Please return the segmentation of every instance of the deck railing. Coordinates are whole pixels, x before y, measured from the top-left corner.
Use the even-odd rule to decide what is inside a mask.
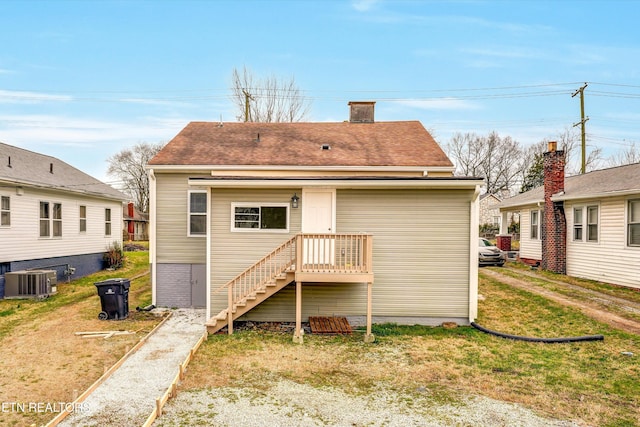
[[[353,234],[300,234],[296,236],[298,242],[297,247],[298,271],[305,272],[350,273],[370,273],[372,265],[372,235],[355,233]]]
[[[264,287],[266,283],[287,272],[339,274],[358,273],[372,273],[372,235],[356,233],[336,234],[314,234],[300,233],[288,240],[224,285],[214,291],[214,294],[226,288],[228,293],[228,303],[230,307]]]

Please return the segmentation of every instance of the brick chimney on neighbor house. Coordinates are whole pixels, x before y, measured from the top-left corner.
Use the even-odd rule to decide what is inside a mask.
[[[348,104],[350,107],[350,123],[374,123],[374,112],[375,102],[371,101],[353,101]]]
[[[135,232],[134,227],[134,204],[133,202],[129,202],[127,206],[127,212],[129,220],[128,219],[127,228],[127,232],[130,234],[129,238],[131,241],[133,233]]]
[[[557,273],[566,274],[566,221],[563,202],[552,202],[551,197],[564,191],[565,167],[565,156],[563,150],[557,150],[557,142],[548,142],[548,152],[544,153],[543,161],[544,175],[544,209],[542,217],[541,237],[542,241],[542,268]]]

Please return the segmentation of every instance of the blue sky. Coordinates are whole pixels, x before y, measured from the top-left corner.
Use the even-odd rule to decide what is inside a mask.
[[[0,0],[0,141],[59,158],[106,182],[107,157],[139,142],[167,142],[190,121],[235,121],[237,114],[229,98],[232,69],[246,66],[258,77],[292,78],[312,102],[308,121],[341,121],[348,118],[348,100],[376,100],[376,120],[420,120],[444,146],[455,132],[474,132],[481,135],[494,131],[527,145],[554,137],[580,120],[579,98],[570,96],[585,82],[588,146],[601,147],[606,157],[640,140],[640,55],[640,1],[338,1],[66,1]]]

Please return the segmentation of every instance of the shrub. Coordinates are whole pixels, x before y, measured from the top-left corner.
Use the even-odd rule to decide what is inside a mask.
[[[103,255],[103,259],[105,263],[105,268],[118,269],[124,266],[124,253],[122,247],[119,242],[115,241],[107,248],[107,252]]]

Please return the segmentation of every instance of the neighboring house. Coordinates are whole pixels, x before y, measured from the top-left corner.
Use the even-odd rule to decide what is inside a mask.
[[[500,208],[503,215],[515,211],[520,211],[520,259],[530,263],[539,263],[542,268],[559,273],[631,287],[640,288],[640,164],[634,164],[595,171],[564,178],[564,151],[556,151],[555,143],[550,143],[549,151],[544,156],[544,185],[504,201]]]
[[[122,202],[125,198],[120,192],[56,158],[40,154],[9,145],[0,142],[0,297],[4,296],[5,273],[25,270],[55,270],[58,282],[72,277],[81,277],[103,268],[103,255],[111,244],[122,241]]]
[[[300,321],[311,316],[345,316],[355,325],[368,321],[413,324],[438,324],[446,320],[467,324],[477,316],[477,265],[478,201],[481,179],[453,176],[454,166],[419,121],[377,122],[373,120],[374,102],[350,103],[352,120],[338,123],[233,123],[191,122],[150,161],[151,226],[150,245],[154,305],[171,307],[206,306],[210,333],[228,324],[229,318],[262,321]],[[235,309],[226,310],[230,298]],[[298,326],[294,335],[301,339]]]
[[[133,202],[129,202],[123,206],[123,239],[130,241],[145,241],[149,239],[148,234],[148,214],[142,212],[135,207]]]
[[[479,220],[480,225],[490,225],[495,226],[497,230],[500,228],[501,220],[501,214],[498,206],[502,200],[497,195],[486,193],[480,196],[479,209],[480,209]]]

